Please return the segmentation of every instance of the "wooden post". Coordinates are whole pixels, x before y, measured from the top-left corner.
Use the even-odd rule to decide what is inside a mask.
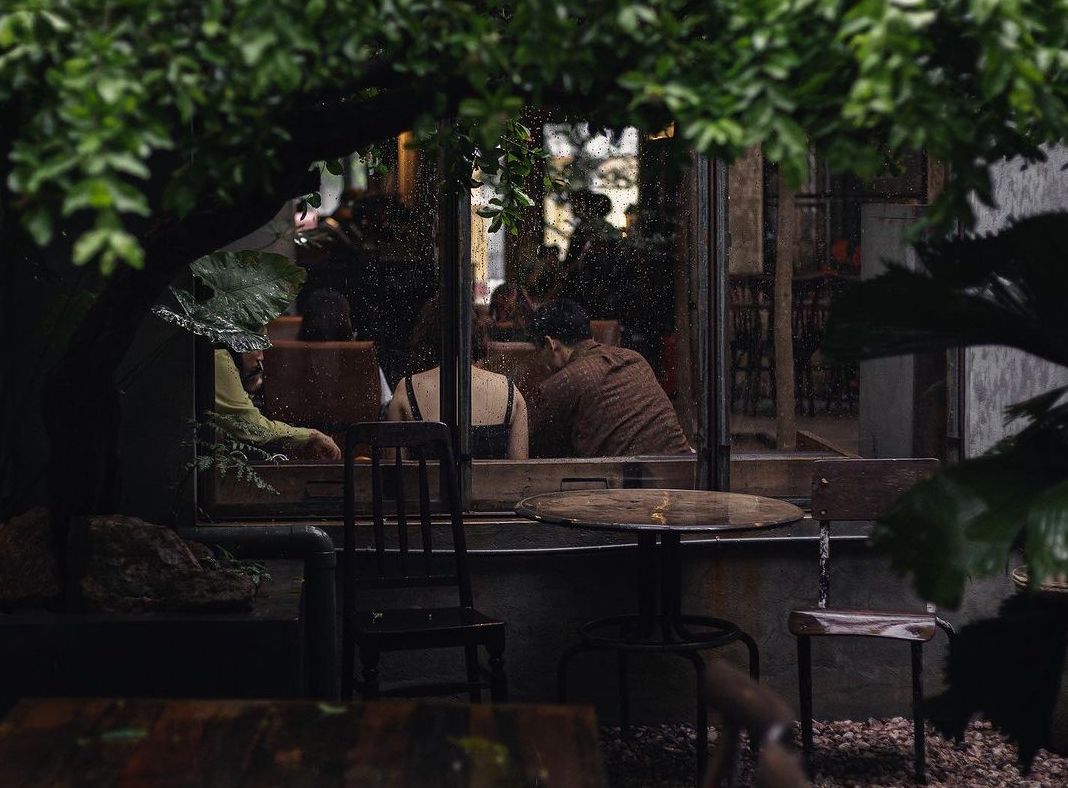
[[[795,190],[787,184],[780,167],[778,190],[779,194],[777,221],[776,259],[773,294],[775,407],[776,411],[776,448],[780,451],[793,451],[796,447],[795,393],[792,324],[792,280],[798,245],[798,219],[795,203]]]

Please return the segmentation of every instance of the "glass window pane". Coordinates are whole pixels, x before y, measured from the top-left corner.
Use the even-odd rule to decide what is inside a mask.
[[[511,378],[527,412],[529,461],[515,456],[511,464],[475,455],[472,495],[474,507],[492,509],[536,492],[587,487],[648,486],[693,487],[700,373],[695,369],[697,328],[690,318],[696,259],[692,228],[694,191],[687,150],[669,135],[643,135],[633,128],[607,132],[582,124],[545,123],[538,130],[541,145],[551,154],[543,169],[532,173],[527,192],[544,210],[529,216],[514,236],[488,234],[488,221],[472,219],[472,253],[476,313],[485,321],[488,343],[481,369]],[[545,188],[545,175],[555,186]],[[486,199],[475,193],[472,203]]]
[[[926,198],[926,158],[919,154],[888,169],[886,174],[868,183],[829,171],[820,158],[812,156],[809,180],[795,189],[785,182],[776,166],[764,160],[760,150],[755,148],[729,168],[728,346],[733,488],[754,482],[747,471],[734,472],[740,461],[784,456],[936,456],[944,447],[944,416],[946,376],[945,360],[910,357],[858,364],[827,359],[821,349],[825,326],[837,300],[854,283],[883,271],[885,258],[910,263],[911,250],[904,241],[907,228],[920,218]]]

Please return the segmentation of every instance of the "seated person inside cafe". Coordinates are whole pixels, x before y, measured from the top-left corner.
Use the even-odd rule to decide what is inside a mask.
[[[484,323],[475,319],[472,323],[471,410],[471,455],[477,459],[525,459],[528,455],[528,427],[526,402],[511,378],[482,369],[478,364],[486,356],[486,336]],[[387,410],[387,419],[394,421],[438,421],[440,413],[440,378],[441,314],[439,298],[435,295],[422,309],[410,339],[409,368],[424,370],[404,377],[398,385]]]
[[[225,428],[237,439],[253,445],[275,449],[299,458],[330,460],[341,460],[341,451],[333,439],[318,430],[298,427],[267,418],[254,403],[252,399],[264,386],[263,352],[234,353],[225,349],[215,349],[214,354],[215,404],[214,409],[217,414],[228,417]]]
[[[638,352],[625,348],[602,345],[591,338],[590,319],[582,307],[569,299],[559,299],[541,306],[533,316],[531,330],[545,363],[555,372],[541,384],[540,396],[531,411],[532,455],[584,457],[683,454],[691,450],[672,405],[648,363]]]
[[[507,282],[496,287],[490,296],[489,309],[491,322],[487,329],[489,339],[495,341],[527,341],[530,318],[534,310],[531,300],[523,286]]]

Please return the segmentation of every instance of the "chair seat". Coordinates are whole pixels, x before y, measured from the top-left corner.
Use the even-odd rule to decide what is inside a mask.
[[[920,642],[926,642],[933,638],[937,627],[935,615],[908,611],[893,611],[838,608],[813,608],[792,609],[788,621],[789,631],[796,636],[861,636]]]
[[[416,648],[484,643],[493,638],[503,638],[504,622],[489,617],[472,608],[462,607],[426,608],[371,610],[356,611],[352,619],[357,642],[374,641],[381,650]]]

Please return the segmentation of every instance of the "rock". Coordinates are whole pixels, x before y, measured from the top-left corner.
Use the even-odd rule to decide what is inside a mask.
[[[223,611],[248,609],[255,594],[255,585],[245,573],[236,570],[207,568],[194,556],[193,549],[171,529],[147,523],[137,518],[115,515],[94,518],[89,522],[85,539],[84,569],[80,587],[84,600],[92,609],[119,612],[164,610],[173,611]]]
[[[200,565],[206,569],[217,569],[221,568],[219,562],[211,548],[202,543],[193,541],[185,541],[185,543]]]
[[[47,508],[37,507],[0,525],[0,609],[8,610],[27,607],[42,607],[58,599],[62,593],[58,568],[53,551],[52,536]]]

